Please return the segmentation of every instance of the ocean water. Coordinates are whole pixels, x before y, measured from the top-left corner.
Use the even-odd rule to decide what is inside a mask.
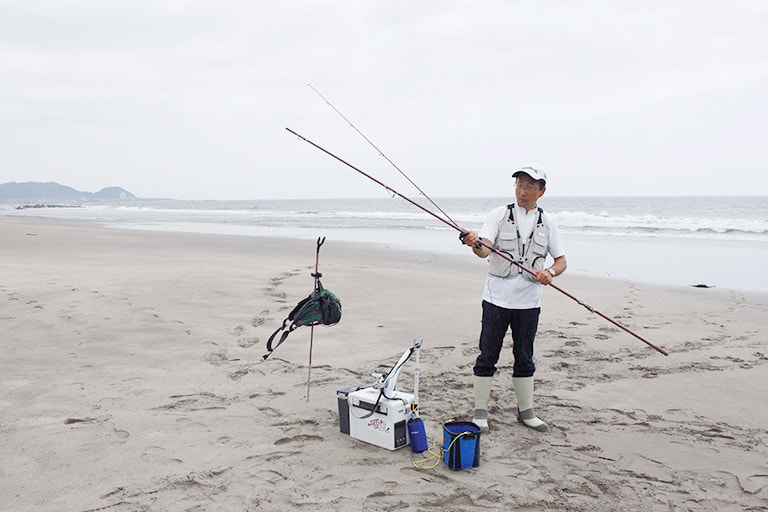
[[[768,271],[763,270],[768,257],[768,197],[543,197],[538,204],[558,222],[563,236],[570,273],[673,285],[702,284],[730,289],[768,292]],[[35,216],[88,220],[116,228],[120,228],[314,239],[324,235],[327,239],[383,244],[390,247],[420,249],[473,257],[458,241],[456,230],[437,218],[445,215],[423,198],[411,197],[434,216],[401,198],[385,196],[363,199],[315,199],[228,201],[188,201],[161,199],[140,199],[128,202],[17,209],[17,205],[0,205],[0,214]],[[457,225],[478,230],[486,213],[495,207],[510,202],[511,198],[433,198]]]

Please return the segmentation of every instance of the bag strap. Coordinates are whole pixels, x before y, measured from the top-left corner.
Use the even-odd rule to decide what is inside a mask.
[[[291,323],[291,324],[287,331],[283,332],[283,333],[277,343],[273,348],[272,343],[276,335],[281,331],[285,330],[289,319],[285,319],[282,326],[275,330],[268,340],[267,347],[268,353],[263,356],[263,360],[266,360],[272,353],[275,350],[282,344],[290,333],[297,328],[296,323]]]
[[[382,396],[384,396],[383,390],[380,390],[379,394],[376,401],[373,405],[372,409],[368,413],[364,415],[359,417],[354,414],[350,408],[349,412],[354,418],[359,419],[366,419],[372,416],[376,413],[380,403]],[[380,412],[382,411],[377,411]]]

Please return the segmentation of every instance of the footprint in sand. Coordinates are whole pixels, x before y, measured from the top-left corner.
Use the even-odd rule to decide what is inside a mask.
[[[276,409],[272,407],[264,406],[266,407],[256,407],[256,410],[264,416],[276,418],[281,418],[284,416],[281,410]]]
[[[242,348],[250,348],[256,345],[261,344],[261,339],[258,337],[251,337],[247,338],[243,338],[238,341],[238,345]]]
[[[323,441],[324,439],[322,436],[305,434],[281,438],[277,440],[272,444],[276,445],[280,445],[294,443],[299,443],[317,441]]]
[[[228,376],[230,379],[236,381],[249,374],[252,370],[251,366],[245,365],[229,373]]]
[[[155,461],[161,459],[164,455],[165,449],[159,446],[149,446],[141,453],[140,458],[146,462]]]
[[[277,471],[273,470],[264,470],[257,473],[259,480],[267,482],[274,485],[281,481],[285,481],[288,480],[288,477]]]
[[[216,409],[226,409],[228,402],[226,398],[207,392],[185,395],[172,395],[169,397],[172,401],[170,403],[160,406],[154,408],[154,410],[175,410],[192,411]]]
[[[226,350],[221,349],[216,351],[210,352],[203,357],[209,363],[214,366],[221,366],[230,362],[231,361],[228,356]]]
[[[261,311],[260,316],[256,317],[252,319],[251,324],[254,327],[259,327],[272,319],[269,316],[270,311],[267,309]]]
[[[247,456],[245,460],[251,460],[256,459],[260,461],[267,462],[273,462],[282,459],[295,456],[304,453],[303,451],[300,450],[296,451],[281,451],[273,452],[262,455],[257,455]]]
[[[245,337],[247,329],[244,325],[238,325],[232,329],[231,334],[238,338],[237,343],[241,348],[249,348],[261,343],[261,339],[256,336]],[[251,323],[252,327],[257,327],[263,324],[269,319],[264,316],[252,318]],[[262,311],[262,315],[270,313],[267,310]]]
[[[441,346],[433,347],[429,346],[428,349],[423,351],[421,356],[421,360],[428,364],[435,362],[440,361],[447,357],[455,351],[458,348],[454,346]]]
[[[285,279],[298,275],[304,272],[302,269],[295,269],[290,272],[284,272],[277,276],[270,279],[269,285],[264,288],[268,295],[276,300],[276,302],[284,302],[287,298],[287,294],[281,291],[277,291],[277,288],[280,287]]]

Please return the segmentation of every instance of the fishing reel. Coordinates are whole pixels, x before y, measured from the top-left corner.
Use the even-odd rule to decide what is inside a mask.
[[[464,238],[469,235],[469,232],[461,231],[458,236],[459,239],[462,243],[466,245],[464,242]],[[474,248],[479,249],[482,247],[482,244],[479,240],[475,242],[474,247]]]

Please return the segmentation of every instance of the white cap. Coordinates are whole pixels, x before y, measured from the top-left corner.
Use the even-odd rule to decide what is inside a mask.
[[[526,164],[518,170],[511,176],[516,177],[521,174],[525,174],[532,178],[533,180],[538,181],[540,180],[546,183],[547,177],[545,171],[537,164]]]

